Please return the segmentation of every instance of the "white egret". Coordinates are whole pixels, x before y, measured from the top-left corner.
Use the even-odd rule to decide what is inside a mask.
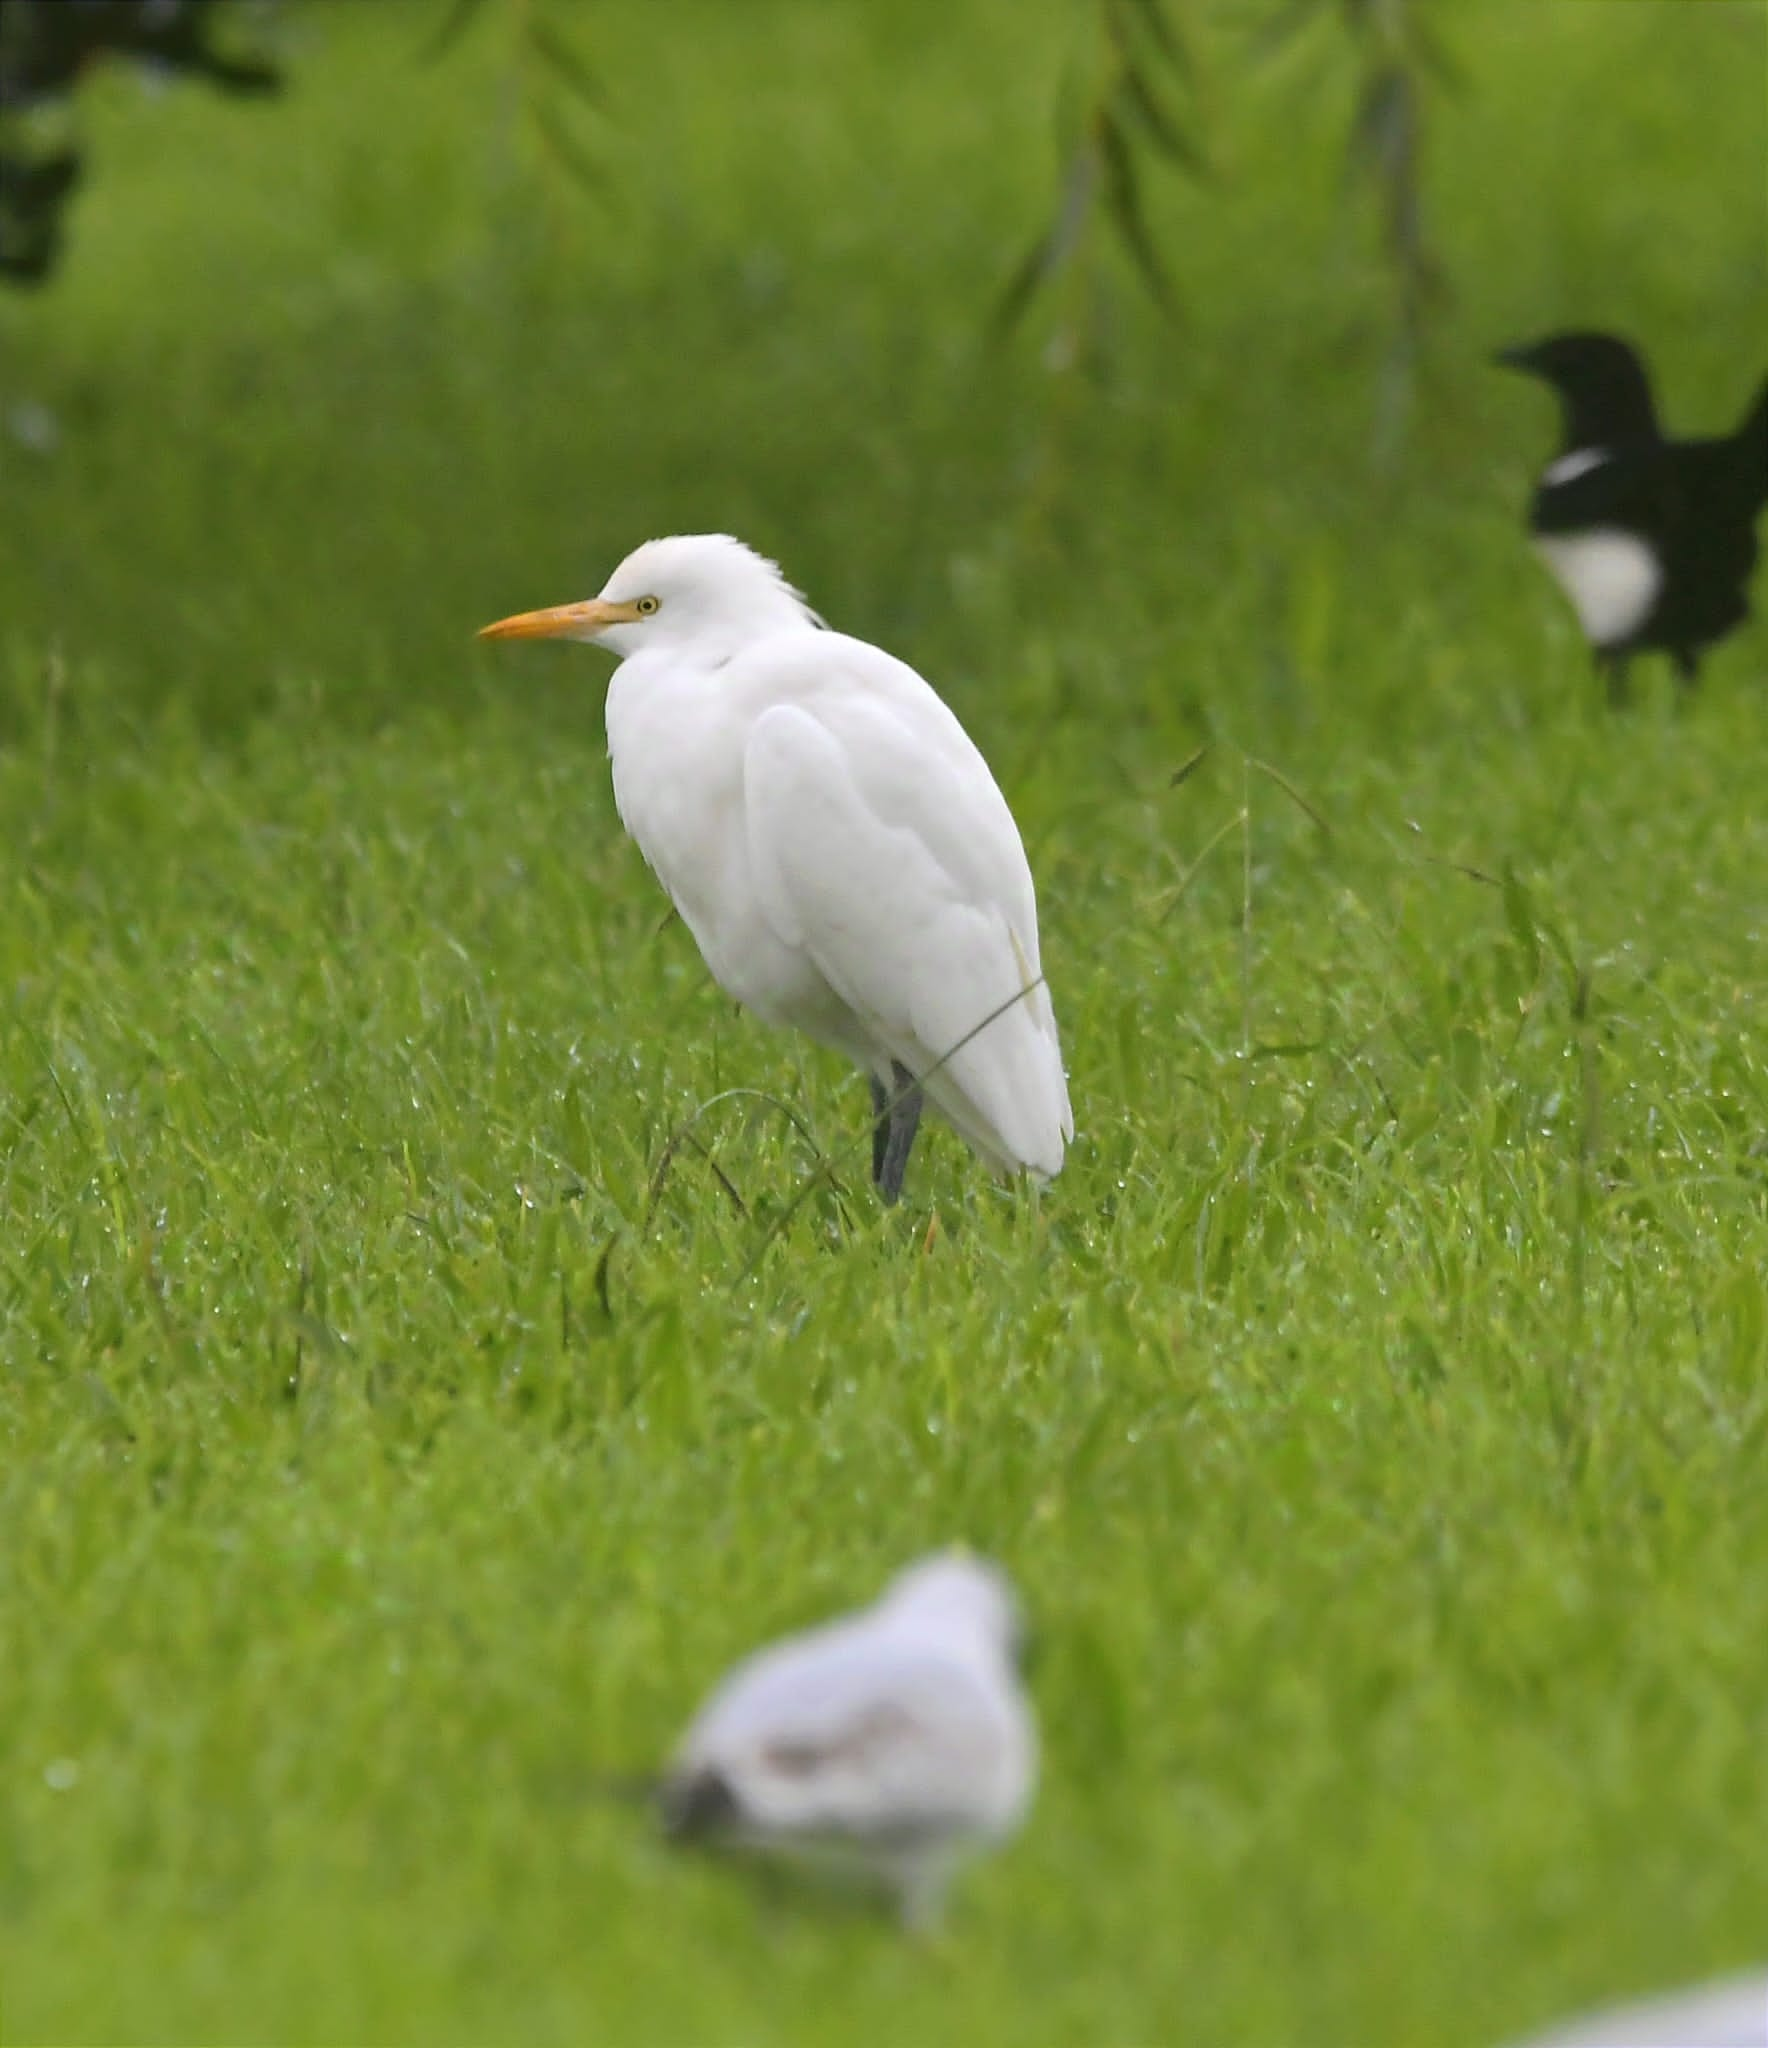
[[[999,1173],[1054,1177],[1074,1130],[1053,1008],[1042,975],[1033,883],[1016,823],[987,765],[951,710],[913,669],[873,645],[827,630],[773,564],[726,535],[653,539],[629,554],[594,599],[508,617],[482,630],[485,637],[589,640],[622,658],[607,693],[606,721],[616,803],[624,824],[671,897],[719,985],[766,1022],[793,1027],[850,1057],[872,1080],[874,1179],[888,1202],[897,1198],[924,1099]]]
[[[901,1573],[870,1608],[786,1639],[738,1665],[713,1694],[680,1745],[662,1789],[664,1821],[677,1838],[721,1842],[866,1875],[894,1890],[909,1925],[925,1927],[936,1918],[950,1875],[963,1857],[1007,1836],[1023,1818],[1036,1784],[1037,1746],[1032,1714],[1017,1671],[1020,1629],[1017,1605],[1003,1573],[980,1559],[954,1552],[934,1555]]]
[[[1567,2025],[1529,2044],[1529,2048],[1764,2048],[1768,2041],[1768,1972],[1756,1971],[1624,2008],[1615,2008]]]

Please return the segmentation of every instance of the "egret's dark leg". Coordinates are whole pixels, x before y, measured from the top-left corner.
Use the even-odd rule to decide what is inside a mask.
[[[1691,692],[1698,682],[1699,668],[1698,657],[1693,649],[1688,647],[1677,647],[1672,653],[1678,683],[1683,693]]]
[[[872,1144],[872,1175],[875,1185],[881,1182],[888,1148],[889,1130],[890,1092],[875,1074],[868,1075],[873,1115]]]
[[[874,1126],[874,1180],[885,1203],[894,1204],[898,1199],[922,1110],[923,1095],[913,1076],[899,1063],[892,1063],[893,1087],[888,1092],[875,1077],[872,1082],[872,1096],[878,1120]]]
[[[1605,682],[1608,702],[1611,709],[1621,710],[1628,704],[1630,697],[1627,669],[1627,658],[1622,652],[1612,650],[1598,650],[1596,658],[1598,669]]]

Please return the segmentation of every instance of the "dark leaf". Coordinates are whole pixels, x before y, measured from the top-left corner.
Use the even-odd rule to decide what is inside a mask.
[[[1258,29],[1252,43],[1252,53],[1255,61],[1270,59],[1296,40],[1301,31],[1322,13],[1328,0],[1285,0]]]
[[[1060,259],[1054,252],[1055,232],[1053,228],[1037,238],[1010,274],[998,297],[990,319],[990,331],[997,338],[1003,337],[1016,327],[1039,288],[1059,266]]]
[[[1168,159],[1202,181],[1210,175],[1210,168],[1200,146],[1180,129],[1157,97],[1150,81],[1142,70],[1131,67],[1122,74],[1121,89],[1125,100],[1155,144]]]
[[[1106,207],[1151,295],[1169,312],[1176,309],[1173,294],[1163,263],[1147,221],[1135,159],[1120,125],[1109,115],[1099,123],[1098,134]]]
[[[1125,11],[1125,0],[1099,0],[1100,19],[1106,39],[1115,55],[1122,61],[1127,62],[1130,56],[1130,30],[1129,19]]]
[[[1198,748],[1170,775],[1168,789],[1178,788],[1192,776],[1206,758],[1211,749],[1206,742]]]
[[[590,108],[600,111],[606,108],[606,97],[600,84],[572,44],[548,17],[534,12],[529,18],[528,35],[533,49],[568,89]]]
[[[251,58],[236,58],[210,53],[191,63],[188,68],[209,80],[224,91],[242,96],[276,96],[283,91],[283,77],[274,65]]]
[[[605,1245],[597,1261],[594,1271],[594,1285],[604,1316],[610,1323],[614,1321],[614,1312],[611,1297],[611,1263],[620,1239],[617,1232]]]
[[[1383,64],[1371,72],[1360,96],[1347,145],[1347,169],[1352,173],[1375,166],[1390,170],[1410,152],[1412,81],[1400,65]]]
[[[439,60],[460,38],[473,19],[482,9],[485,0],[452,0],[447,13],[432,36],[426,41],[419,54],[419,62],[430,63]]]
[[[1068,162],[1056,218],[1016,267],[1001,293],[991,320],[991,331],[998,337],[1012,331],[1037,291],[1071,259],[1082,241],[1097,182],[1098,164],[1092,148],[1083,142]]]
[[[1412,41],[1420,69],[1428,73],[1445,91],[1455,94],[1464,90],[1468,82],[1468,76],[1464,66],[1422,11],[1412,15]]]
[[[1126,6],[1148,40],[1180,76],[1192,76],[1192,65],[1189,51],[1167,14],[1164,0],[1123,0]]]

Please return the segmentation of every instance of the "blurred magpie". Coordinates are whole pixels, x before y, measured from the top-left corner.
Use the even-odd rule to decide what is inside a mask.
[[[1702,652],[1749,616],[1747,585],[1759,553],[1753,526],[1768,497],[1768,382],[1737,432],[1723,438],[1672,442],[1660,433],[1645,369],[1629,344],[1608,334],[1574,331],[1502,350],[1496,362],[1543,378],[1559,396],[1564,428],[1561,450],[1539,478],[1528,519],[1536,549],[1571,600],[1615,704],[1626,700],[1626,666],[1633,653],[1649,650],[1668,652],[1684,685],[1695,681]]]

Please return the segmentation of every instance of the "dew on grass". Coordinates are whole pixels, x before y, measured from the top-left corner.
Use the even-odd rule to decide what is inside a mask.
[[[62,1757],[52,1760],[43,1770],[43,1780],[48,1789],[57,1792],[64,1792],[72,1789],[78,1784],[81,1774],[80,1764],[73,1758]]]

